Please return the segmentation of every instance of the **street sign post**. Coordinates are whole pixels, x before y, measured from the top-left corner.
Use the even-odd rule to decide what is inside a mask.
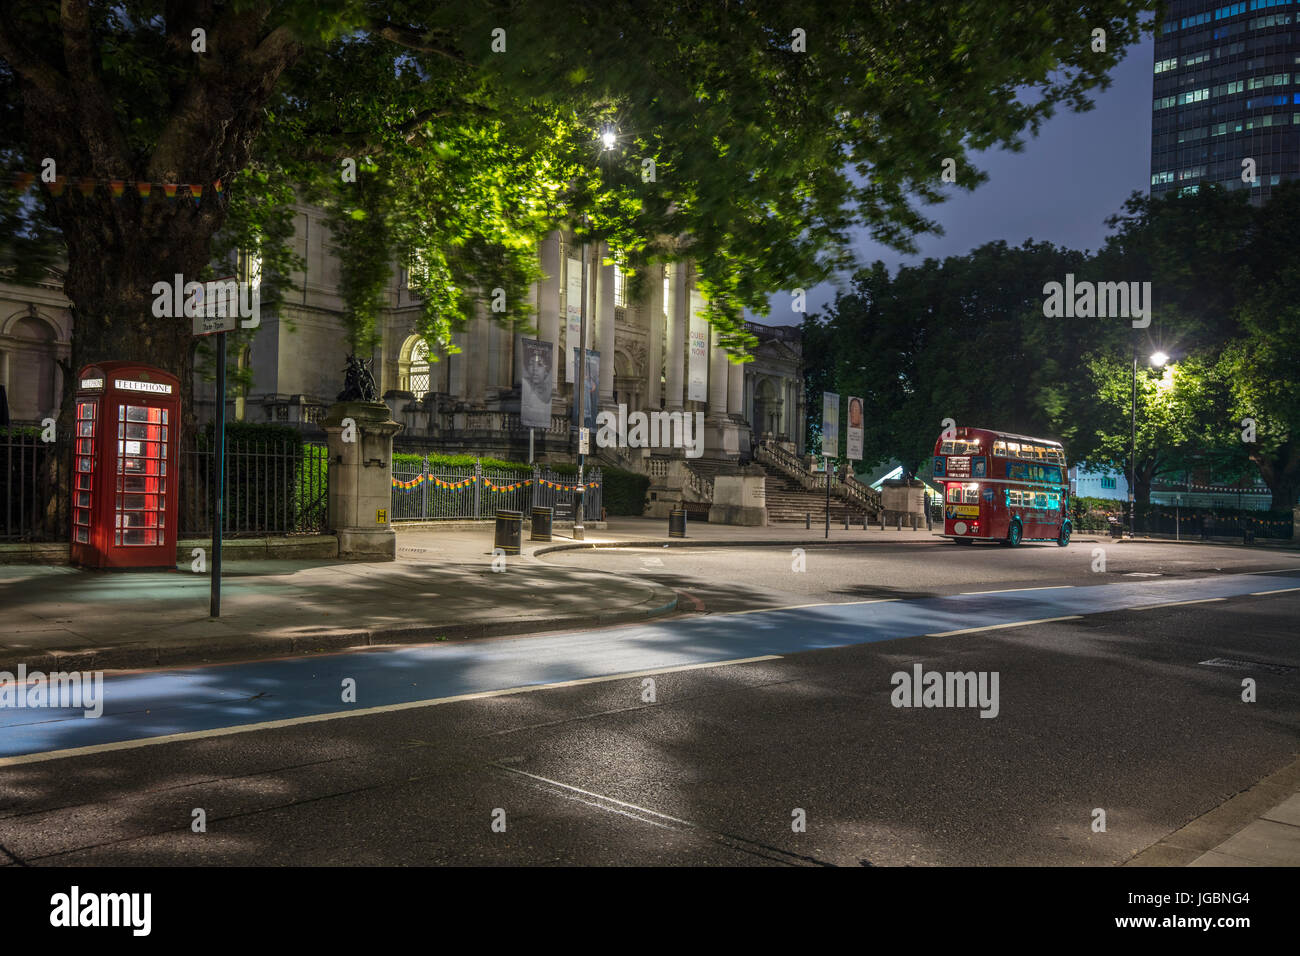
[[[221,592],[222,542],[224,511],[224,500],[226,360],[226,334],[239,326],[238,299],[233,300],[227,295],[218,294],[218,290],[228,288],[225,283],[233,281],[233,276],[205,283],[203,297],[197,312],[192,318],[192,331],[195,336],[216,335],[216,419],[214,427],[214,488],[210,598],[210,617],[220,617]]]

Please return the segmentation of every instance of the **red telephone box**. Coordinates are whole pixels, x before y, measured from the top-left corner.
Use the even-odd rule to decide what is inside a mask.
[[[96,568],[174,569],[176,565],[180,410],[179,379],[164,371],[134,362],[110,361],[86,366],[79,374],[75,400],[76,414],[73,480],[71,559],[74,564]]]

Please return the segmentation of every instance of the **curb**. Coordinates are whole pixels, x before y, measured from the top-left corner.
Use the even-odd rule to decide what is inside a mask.
[[[675,539],[654,539],[572,543],[547,545],[528,552],[528,556],[539,557],[546,554],[565,551],[649,547],[689,548],[694,547],[802,547],[837,546],[884,543],[896,543],[896,539],[890,541],[852,540],[818,539],[814,540],[802,539],[715,540]],[[1073,543],[1099,543],[1104,539],[1094,539],[1071,537]],[[940,536],[936,531],[919,536],[914,540],[921,541]]]
[[[1121,864],[1128,867],[1161,866],[1186,866],[1246,828],[1300,789],[1300,759],[1296,759],[1248,788],[1230,797],[1217,807],[1195,818]]]
[[[14,671],[20,662],[30,671],[81,671],[142,669],[252,660],[256,658],[302,656],[370,647],[470,640],[532,634],[546,631],[605,626],[644,620],[674,612],[679,604],[676,591],[653,585],[651,597],[623,609],[553,617],[515,618],[437,626],[424,624],[367,630],[336,631],[303,637],[270,638],[251,635],[208,643],[162,643],[142,642],[109,648],[43,652],[26,658],[13,657],[13,651],[0,652],[0,670]]]

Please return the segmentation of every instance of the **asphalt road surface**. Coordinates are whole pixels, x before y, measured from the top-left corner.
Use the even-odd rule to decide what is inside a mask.
[[[1300,729],[1300,561],[1294,553],[1207,546],[1075,544],[1070,547],[968,548],[923,539],[916,544],[805,550],[803,572],[788,549],[648,549],[558,553],[547,560],[653,577],[682,591],[686,613],[650,625],[109,677],[104,718],[89,721],[63,712],[6,712],[0,743],[0,858],[11,864],[765,864],[770,865],[1119,864],[1293,760]],[[898,687],[918,664],[925,671],[975,673],[997,696],[960,707],[896,707]],[[355,680],[356,703],[340,702],[340,684]],[[1243,678],[1256,681],[1256,701],[1242,701]],[[1099,808],[1107,814],[1105,833],[1091,826]]]

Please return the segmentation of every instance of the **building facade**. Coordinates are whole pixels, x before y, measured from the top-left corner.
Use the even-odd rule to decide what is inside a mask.
[[[1227,189],[1249,189],[1253,202],[1265,202],[1274,186],[1300,175],[1300,45],[1297,41],[1300,0],[1239,0],[1229,3],[1200,0],[1171,0],[1164,21],[1157,27],[1154,58],[1151,164],[1151,191],[1153,195],[1196,190],[1201,183],[1216,183]]]
[[[555,232],[537,250],[544,278],[530,290],[535,332],[517,333],[492,320],[485,304],[467,327],[453,336],[455,350],[436,350],[415,331],[420,308],[402,269],[394,269],[381,319],[380,342],[370,358],[381,397],[404,427],[400,444],[431,450],[464,451],[521,460],[532,448],[542,460],[572,460],[573,363],[564,360],[578,346],[578,317],[582,312],[582,251],[567,234]],[[620,268],[604,262],[609,250],[589,248],[587,270],[586,345],[600,354],[596,401],[601,411],[677,411],[703,423],[702,459],[734,464],[750,459],[755,440],[767,438],[801,454],[803,435],[803,368],[798,328],[749,325],[760,341],[751,362],[733,363],[701,316],[704,306],[690,262],[653,266],[640,299],[632,299]],[[296,206],[294,248],[306,268],[293,276],[293,288],[277,307],[263,309],[258,327],[232,341],[232,359],[244,379],[227,397],[227,419],[291,424],[313,434],[342,387],[344,363],[350,349],[339,285],[339,257],[322,209]],[[68,359],[72,316],[56,274],[37,287],[0,284],[0,385],[5,385],[13,421],[36,422],[57,412],[63,381],[58,361]],[[519,423],[524,338],[551,342],[554,373],[550,428],[530,431]],[[684,447],[612,449],[610,462],[644,470],[650,457],[684,457]],[[215,385],[199,369],[195,381],[196,414],[201,423],[215,417]]]

